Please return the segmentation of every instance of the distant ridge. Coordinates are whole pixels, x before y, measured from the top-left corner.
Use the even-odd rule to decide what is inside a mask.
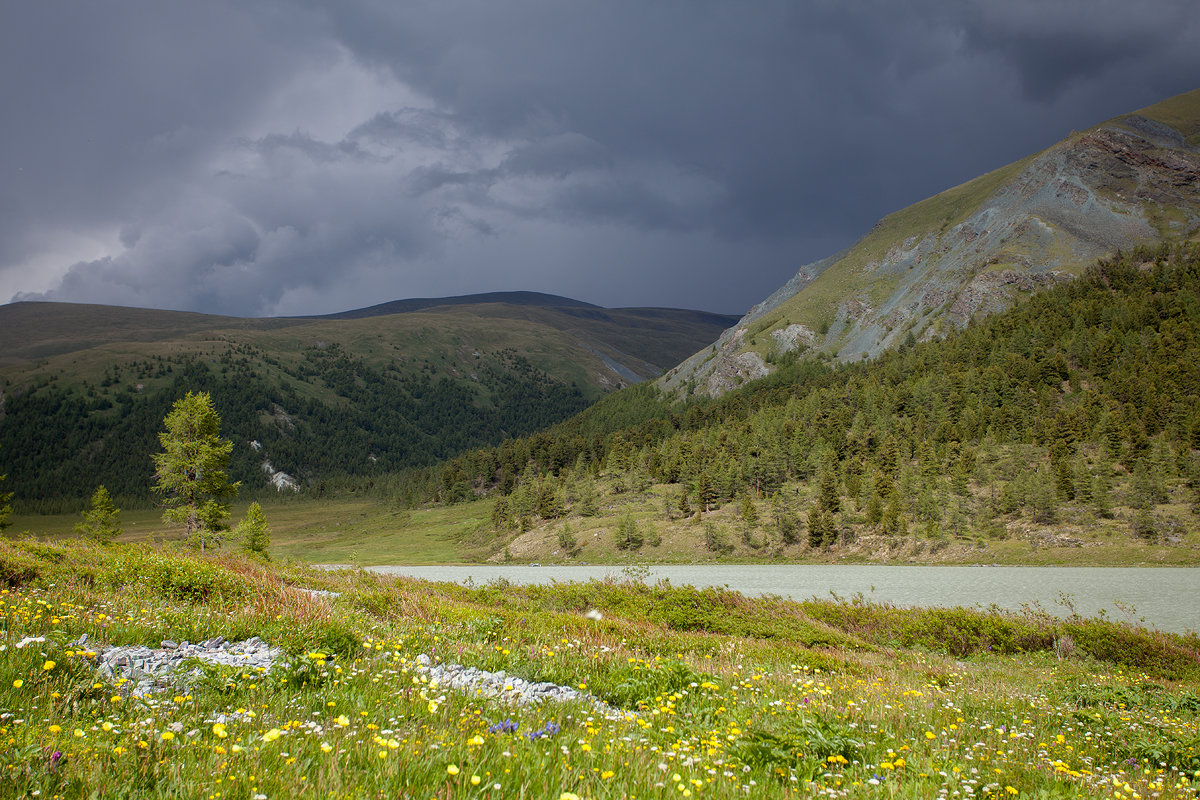
[[[509,291],[484,293],[436,298],[414,298],[391,301],[363,308],[328,314],[302,317],[308,319],[358,319],[419,311],[437,307],[491,303],[502,303],[521,306],[600,309],[600,306],[560,296],[530,291]]]

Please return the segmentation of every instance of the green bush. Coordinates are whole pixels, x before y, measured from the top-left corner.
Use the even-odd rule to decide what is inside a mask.
[[[0,540],[0,587],[9,588],[14,588],[34,582],[43,576],[49,565],[44,561],[18,547],[18,543],[12,543]]]
[[[105,578],[108,584],[114,587],[141,585],[163,599],[194,603],[241,597],[245,589],[244,582],[237,576],[217,564],[193,557],[178,556],[158,551],[141,552],[130,550],[115,558]]]

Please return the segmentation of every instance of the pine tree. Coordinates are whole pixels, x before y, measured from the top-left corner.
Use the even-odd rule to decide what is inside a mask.
[[[508,529],[511,525],[510,513],[508,499],[502,495],[497,495],[494,500],[491,512],[491,520],[493,528],[498,531]]]
[[[878,493],[872,490],[867,501],[865,518],[868,526],[876,526],[881,524],[883,517],[883,503]]]
[[[581,516],[590,517],[596,516],[599,512],[598,498],[594,481],[589,478],[580,485],[577,511]]]
[[[782,491],[776,493],[772,499],[772,509],[775,525],[785,545],[794,545],[800,540],[800,518],[791,507]]]
[[[109,543],[122,533],[117,520],[120,511],[115,506],[106,488],[102,484],[95,492],[91,499],[91,508],[82,512],[83,522],[75,524],[75,530],[80,536],[102,543]]]
[[[841,508],[838,474],[832,465],[828,465],[821,471],[819,486],[819,500],[822,510],[831,515],[839,512]]]
[[[617,534],[617,548],[623,550],[637,550],[644,544],[644,537],[631,513],[626,513],[618,523]]]
[[[233,445],[219,436],[219,420],[209,393],[189,393],[175,403],[172,411],[164,420],[166,429],[158,435],[164,451],[152,456],[155,466],[155,491],[165,496],[166,511],[163,516],[164,522],[185,524],[187,538],[204,552],[207,544],[218,545],[227,527],[225,520],[230,516],[228,498],[236,496],[239,484],[229,482],[226,471]]]
[[[232,537],[245,552],[269,560],[267,549],[270,543],[270,533],[268,523],[258,502],[252,502],[248,508],[245,517],[233,530]]]
[[[712,479],[708,471],[703,471],[699,477],[698,496],[699,502],[704,512],[710,511],[717,498],[717,491],[713,484]]]
[[[832,545],[836,539],[836,524],[832,515],[817,503],[813,503],[808,513],[808,521],[809,543],[810,547],[817,548]]]
[[[678,510],[685,516],[690,515],[691,511],[689,500],[689,493],[686,485],[681,485],[679,488],[679,492],[677,506]]]
[[[759,516],[754,502],[749,491],[743,494],[740,510],[740,515],[745,523],[749,526],[753,526],[758,522]]]
[[[1039,469],[1034,479],[1030,497],[1030,503],[1033,520],[1041,524],[1051,524],[1058,520],[1058,504],[1053,485],[1051,474],[1045,469]]]
[[[558,541],[560,546],[569,557],[573,557],[577,554],[579,549],[577,540],[568,522],[564,522],[558,533]]]

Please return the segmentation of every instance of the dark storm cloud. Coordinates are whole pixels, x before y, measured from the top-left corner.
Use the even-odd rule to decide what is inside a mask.
[[[1190,88],[1200,70],[1200,27],[1189,0],[1126,4],[1100,0],[932,2],[682,3],[457,0],[422,4],[362,0],[183,4],[118,0],[105,4],[28,3],[0,18],[0,93],[8,105],[0,140],[0,293],[249,314],[325,312],[397,297],[533,288],[611,305],[690,305],[735,313],[763,298],[801,266],[849,244],[882,215],[1051,144],[1066,133]]]

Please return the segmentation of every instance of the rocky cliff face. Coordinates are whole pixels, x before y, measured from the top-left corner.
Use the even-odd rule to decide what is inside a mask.
[[[845,253],[802,267],[794,278],[753,309],[711,347],[698,353],[659,379],[663,389],[716,396],[771,371],[771,358],[795,351],[825,353],[844,361],[870,357],[909,338],[925,341],[966,325],[973,316],[1003,310],[1018,296],[1071,278],[1092,262],[1116,250],[1169,235],[1188,236],[1200,231],[1200,94],[1200,90],[1170,100],[1172,114],[1156,114],[1159,105],[1074,135],[1041,153],[887,217]],[[1180,122],[1179,108],[1197,112],[1191,122]]]

